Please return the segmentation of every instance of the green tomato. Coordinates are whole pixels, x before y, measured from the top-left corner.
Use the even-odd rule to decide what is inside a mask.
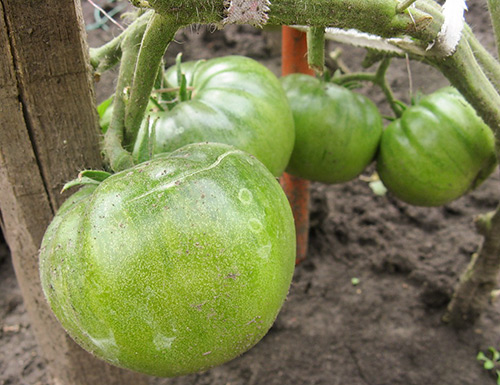
[[[456,199],[480,184],[492,173],[497,164],[493,133],[456,89],[447,87],[421,99],[418,104],[405,110],[401,118],[391,123],[383,133],[377,163],[377,169],[381,179],[385,185],[396,197],[410,204],[424,206],[439,206]]]
[[[44,293],[56,316],[75,341],[98,357],[119,366],[156,376],[175,376],[204,370],[232,359],[249,349],[263,337],[272,324],[287,295],[295,263],[295,236],[293,218],[287,199],[277,181],[259,161],[238,149],[222,144],[192,144],[184,147],[162,158],[155,159],[108,177],[100,185],[82,189],[63,205],[46,232],[40,253],[40,273]]]
[[[276,76],[265,67],[252,59],[240,56],[231,56],[204,61],[183,63],[181,67],[186,76],[190,95],[190,100],[179,102],[171,111],[151,112],[139,131],[134,148],[134,156],[140,163],[160,153],[170,152],[187,144],[206,141],[230,144],[255,156],[276,176],[281,175],[289,160],[294,145],[294,127],[292,114],[285,94]],[[177,68],[173,67],[166,71],[165,77],[171,86],[177,87]]]
[[[282,84],[288,96],[293,113],[295,123],[296,139],[292,155],[287,170],[291,174],[307,179],[327,183],[339,183],[348,181],[360,174],[373,159],[376,153],[383,127],[381,115],[375,105],[367,98],[342,87],[329,83],[325,83],[311,76],[302,74],[293,74],[282,78]]]

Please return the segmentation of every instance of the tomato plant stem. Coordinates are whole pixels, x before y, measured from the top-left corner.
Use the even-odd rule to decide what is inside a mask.
[[[314,70],[317,75],[322,75],[324,71],[325,53],[325,32],[324,27],[310,27],[307,32],[307,52],[308,64],[310,68]]]
[[[95,73],[102,73],[118,64],[122,54],[121,49],[121,45],[125,35],[126,34],[122,33],[104,45],[100,47],[96,48],[90,48],[90,59],[91,65]]]
[[[492,83],[491,83],[475,57],[467,39],[462,39],[459,44],[455,53],[449,57],[428,59],[430,63],[437,67],[464,96],[476,110],[483,119],[495,133],[498,139],[500,135],[500,96]]]
[[[151,92],[153,88],[163,56],[168,46],[173,39],[176,32],[180,26],[176,24],[173,18],[165,16],[155,13],[149,22],[143,37],[134,71],[132,85],[130,91],[130,98],[126,107],[125,118],[125,143],[133,143],[141,124]]]
[[[470,46],[476,59],[483,70],[498,92],[500,93],[500,64],[484,47],[477,39],[471,31],[470,27],[466,26],[465,33]]]
[[[343,85],[354,82],[365,81],[371,82],[380,87],[396,117],[400,117],[403,111],[403,103],[396,99],[388,82],[386,77],[387,71],[390,65],[391,59],[390,57],[385,57],[381,62],[376,72],[377,73],[366,73],[362,72],[358,73],[351,73],[335,77],[333,80],[336,84]]]
[[[306,1],[288,0],[272,0],[270,7],[268,25],[300,25],[334,27],[348,29],[352,28],[386,37],[391,37],[407,33],[410,26],[416,26],[414,32],[425,32],[425,27],[433,20],[428,14],[416,8],[412,10],[412,14],[396,12],[396,4],[394,0],[372,0],[368,1],[362,0],[310,0]],[[211,24],[220,25],[224,16],[227,0],[149,0],[148,4],[159,12],[168,15],[175,15],[182,20],[188,20],[192,23]]]
[[[396,10],[399,13],[403,12],[408,8],[414,3],[417,1],[415,0],[403,0],[397,5]]]
[[[135,64],[139,51],[140,43],[150,17],[153,13],[149,12],[144,17],[137,20],[137,23],[132,24],[127,31],[126,35],[123,39],[121,46],[122,54],[120,67],[113,105],[113,112],[111,121],[108,129],[104,137],[103,148],[104,155],[112,170],[119,171],[133,166],[133,162],[131,154],[123,148],[123,144],[125,123],[125,114],[126,104],[128,100],[127,91],[131,84],[135,68]]]
[[[498,54],[500,55],[500,0],[488,0],[488,7],[495,36],[496,40]]]
[[[500,248],[500,211],[498,207],[494,214],[484,216],[480,221],[479,231],[485,236],[483,244],[478,253],[474,254],[468,267],[462,276],[453,296],[443,320],[458,328],[462,328],[472,325],[477,319],[490,300],[492,291],[497,286],[497,278],[500,266],[499,262]]]
[[[396,117],[400,117],[403,111],[402,106],[402,102],[397,101],[387,80],[387,71],[390,65],[391,59],[389,58],[384,58],[381,62],[379,66],[375,75],[375,83],[380,87],[384,94],[388,102]]]

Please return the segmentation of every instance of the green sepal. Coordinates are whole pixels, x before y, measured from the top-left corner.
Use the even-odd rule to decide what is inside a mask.
[[[99,170],[85,170],[80,172],[77,178],[66,183],[62,188],[61,193],[71,188],[76,186],[95,185],[99,185],[103,181],[113,174],[111,174],[105,171]]]
[[[187,80],[185,75],[182,71],[181,63],[182,61],[182,53],[179,53],[176,57],[176,64],[177,80],[179,87],[179,89],[178,98],[180,102],[186,101],[188,100],[187,85]]]

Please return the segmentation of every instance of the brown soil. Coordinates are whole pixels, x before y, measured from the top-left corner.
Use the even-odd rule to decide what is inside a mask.
[[[417,208],[402,203],[390,196],[374,196],[366,182],[359,179],[340,185],[313,184],[309,255],[307,260],[297,267],[289,296],[273,328],[259,344],[238,359],[204,373],[173,379],[151,379],[151,384],[206,385],[306,384],[345,385],[492,385],[496,383],[493,373],[486,371],[476,359],[477,353],[491,346],[500,348],[500,304],[493,303],[473,328],[458,333],[440,321],[460,274],[482,241],[473,228],[474,215],[494,210],[500,187],[500,177],[497,172],[476,191],[446,206],[437,208]],[[0,384],[48,384],[44,363],[39,356],[10,262],[6,246],[0,241]],[[278,32],[240,26],[214,32],[204,27],[181,32],[169,51],[167,61],[171,63],[176,53],[183,50],[185,59],[241,54],[256,58],[278,74],[280,65],[280,41]],[[489,50],[494,49],[485,0],[471,2],[468,20]],[[411,62],[412,88],[428,92],[448,83],[438,73],[421,64]],[[405,60],[399,60],[391,68],[390,80],[400,99],[408,100],[409,77]],[[344,61],[353,68],[359,67],[364,51],[345,47]],[[117,32],[100,29],[89,33],[90,44],[95,47]],[[112,90],[113,78],[112,74],[103,78],[97,89],[98,100],[104,99]],[[368,87],[363,90],[385,110],[379,90]],[[83,5],[87,21],[93,21],[93,10],[85,0]],[[353,285],[351,278],[359,278],[359,284]]]

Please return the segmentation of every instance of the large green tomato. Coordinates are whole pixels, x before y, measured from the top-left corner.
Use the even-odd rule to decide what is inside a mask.
[[[171,111],[151,112],[141,128],[135,143],[134,154],[139,161],[144,161],[155,155],[172,151],[188,143],[205,142],[219,142],[233,145],[257,157],[276,176],[281,175],[288,163],[294,145],[294,127],[292,114],[285,94],[276,76],[265,67],[254,60],[240,56],[232,56],[197,62],[188,62],[181,65],[190,86],[190,100],[180,102]],[[170,86],[177,87],[177,71],[174,67],[166,71],[166,78]]]
[[[376,106],[367,98],[342,87],[329,83],[325,83],[311,76],[302,74],[293,74],[282,78],[282,84],[288,96],[294,117],[296,134],[296,141],[287,171],[295,175],[306,179],[328,183],[339,183],[348,181],[358,176],[374,158],[382,132],[382,118]]]
[[[75,194],[63,205],[46,232],[40,255],[40,272],[44,292],[52,309],[68,333],[84,348],[113,364],[155,376],[176,376],[203,370],[230,360],[247,350],[260,340],[272,324],[287,295],[295,263],[295,238],[293,218],[287,199],[277,181],[259,161],[234,147],[221,144],[196,144],[186,146],[165,157],[152,160],[111,176],[96,187],[86,188]]]
[[[377,168],[381,179],[388,189],[398,198],[413,205],[430,206],[439,206],[458,198],[468,191],[475,188],[489,176],[496,166],[497,162],[495,154],[493,133],[456,89],[447,87],[425,97],[416,105],[406,109],[401,118],[391,123],[383,133],[377,163]]]

